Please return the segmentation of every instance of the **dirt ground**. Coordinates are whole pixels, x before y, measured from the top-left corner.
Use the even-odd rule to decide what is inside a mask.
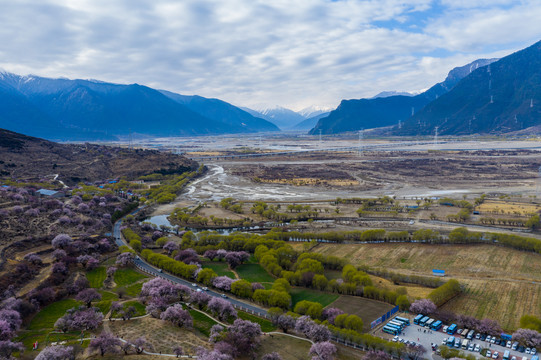
[[[209,347],[208,342],[202,337],[198,337],[193,331],[182,329],[162,320],[149,317],[127,321],[116,321],[108,323],[112,333],[124,339],[134,339],[143,336],[153,345],[155,352],[172,353],[172,348],[177,345],[183,346],[186,355],[195,355],[197,346]]]

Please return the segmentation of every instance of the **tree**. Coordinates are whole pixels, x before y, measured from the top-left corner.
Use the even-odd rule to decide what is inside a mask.
[[[99,300],[102,298],[101,294],[97,292],[98,291],[93,288],[88,288],[83,290],[76,296],[76,300],[82,301],[86,304],[89,309],[92,301]]]
[[[517,341],[522,344],[528,347],[533,347],[537,348],[537,347],[541,346],[541,333],[534,330],[520,328],[512,334],[513,340]]]
[[[213,297],[208,303],[207,307],[209,311],[210,311],[219,317],[220,319],[225,320],[231,317],[237,318],[237,313],[231,303],[221,298]]]
[[[212,285],[216,288],[226,291],[230,291],[231,290],[231,286],[234,280],[226,276],[217,276],[219,277],[215,277],[212,281]]]
[[[206,293],[201,291],[201,292],[192,291],[190,295],[190,302],[193,304],[197,305],[199,309],[201,309],[206,306],[211,299],[211,296]]]
[[[430,300],[426,299],[420,299],[411,304],[410,309],[411,312],[426,315],[432,314],[437,308],[435,304]]]
[[[334,359],[334,357],[337,351],[335,345],[328,341],[319,342],[311,346],[309,353],[311,355],[313,355],[312,360],[330,360]]]
[[[78,308],[73,308],[67,311],[65,315],[56,321],[54,327],[62,331],[75,330],[73,331],[89,330],[96,329],[101,323],[103,319],[103,314],[96,308],[87,308],[82,307]]]
[[[533,230],[534,229],[539,228],[540,224],[540,216],[537,214],[530,217],[525,224],[525,226]]]
[[[399,295],[397,299],[395,304],[400,307],[398,308],[402,311],[409,309],[411,305],[407,295]]]
[[[235,349],[235,356],[239,356],[241,354],[252,354],[259,345],[260,341],[260,337],[262,334],[260,325],[247,320],[236,319],[233,324],[229,328],[226,335],[226,342],[233,346]]]
[[[134,347],[137,354],[141,354],[144,350],[145,348],[151,351],[153,350],[153,345],[149,342],[148,342],[144,336],[135,339],[130,342],[133,346]]]
[[[479,324],[479,326],[477,330],[482,333],[486,333],[492,335],[498,335],[502,333],[502,330],[500,326],[496,320],[488,319],[484,318],[486,319],[481,320]]]
[[[252,293],[252,284],[247,281],[243,279],[235,281],[231,284],[231,292],[236,295],[240,297],[251,297]]]
[[[0,341],[0,358],[3,359],[11,359],[11,354],[14,352],[23,352],[25,349],[24,345],[20,342],[13,342],[10,340],[3,340],[5,341]]]
[[[51,243],[54,249],[64,249],[72,243],[72,239],[69,235],[65,234],[58,234],[52,241]]]
[[[133,253],[129,252],[126,252],[119,254],[117,257],[115,264],[121,267],[125,267],[129,265],[133,262],[134,258],[135,257]]]
[[[263,360],[282,360],[282,358],[277,352],[273,352],[271,353],[266,354],[260,359]]]
[[[92,350],[99,350],[102,357],[107,353],[115,354],[119,352],[119,349],[122,343],[119,339],[112,334],[107,332],[103,331],[99,336],[91,340],[89,347]]]
[[[369,350],[365,355],[363,358],[363,360],[390,360],[392,359],[391,356],[383,351],[379,350]]]
[[[287,333],[289,329],[294,329],[296,324],[296,319],[291,316],[287,315],[283,314],[285,315],[280,315],[276,320],[276,325],[285,333]]]
[[[181,327],[193,327],[193,320],[191,316],[187,310],[184,310],[180,304],[176,304],[169,307],[161,314],[160,318],[163,320],[169,321],[175,325]]]
[[[163,247],[164,250],[167,251],[168,255],[171,255],[172,252],[176,250],[179,250],[179,247],[177,243],[173,241],[168,241]]]
[[[39,353],[35,360],[70,360],[74,359],[73,347],[57,346],[48,346]]]
[[[217,276],[216,272],[212,269],[208,268],[204,268],[199,271],[197,275],[197,281],[204,284],[208,286],[212,284],[213,279],[217,277]]]
[[[184,354],[184,350],[183,350],[182,346],[175,346],[172,350],[174,351],[172,352],[176,355],[177,359],[178,357],[183,355]]]
[[[238,251],[240,252],[228,252],[226,256],[225,255],[225,259],[231,269],[235,269],[237,266],[241,264],[249,258],[249,254],[247,252],[243,251]]]
[[[345,313],[340,309],[330,307],[332,308],[325,308],[322,313],[322,319],[325,320],[334,325],[334,321],[337,316]]]

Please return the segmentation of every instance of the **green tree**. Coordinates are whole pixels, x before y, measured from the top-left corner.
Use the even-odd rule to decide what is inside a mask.
[[[396,305],[400,307],[399,308],[401,311],[408,310],[411,304],[407,296],[408,295],[399,295],[396,301]]]
[[[213,279],[218,276],[215,271],[209,268],[205,268],[205,269],[200,270],[197,277],[197,281],[206,285],[209,286],[212,284],[212,279]]]
[[[232,283],[231,286],[231,292],[236,295],[240,297],[244,297],[247,298],[252,296],[252,284],[246,280],[242,279],[243,280],[238,280]]]

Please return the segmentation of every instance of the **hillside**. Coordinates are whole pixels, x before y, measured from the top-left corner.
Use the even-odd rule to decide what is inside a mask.
[[[294,111],[278,106],[275,107],[258,110],[254,110],[247,108],[242,109],[246,111],[252,115],[266,120],[272,123],[278,127],[283,130],[288,129],[294,126],[307,118]]]
[[[245,111],[228,103],[218,99],[210,99],[199,96],[187,96],[161,90],[160,92],[173,100],[187,107],[191,110],[210,119],[222,122],[231,126],[239,132],[244,132],[243,130],[257,129],[259,131],[281,131],[278,127],[271,122],[252,115]]]
[[[0,129],[0,176],[6,178],[16,178],[20,180],[38,180],[44,177],[58,174],[60,179],[69,184],[85,181],[91,181],[104,180],[126,176],[131,179],[155,172],[173,172],[196,168],[198,164],[181,156],[150,150],[129,149],[88,144],[77,145],[73,144],[60,144]]]
[[[310,134],[319,134],[320,129],[323,134],[330,134],[395,125],[400,121],[404,122],[407,119],[412,115],[412,108],[414,112],[418,111],[431,102],[449,91],[463,78],[468,75],[477,68],[487,65],[496,60],[494,59],[480,59],[461,67],[458,67],[450,71],[446,79],[442,82],[435,85],[428,90],[416,96],[410,96],[400,95],[367,99],[353,100],[343,100],[336,110],[332,111],[327,117],[320,119],[316,125],[310,132]]]
[[[262,120],[248,119],[241,110],[221,101],[219,107],[199,106],[195,110],[154,89],[136,84],[120,85],[91,80],[52,79],[33,76],[21,76],[5,72],[0,74],[0,126],[13,131],[54,140],[78,140],[115,139],[128,136],[176,136],[255,132],[275,129],[272,125]],[[209,104],[212,100],[201,98]],[[205,107],[211,111],[204,112]]]
[[[434,132],[434,127],[438,125],[440,134],[462,135],[460,134],[506,133],[541,125],[541,65],[541,41],[529,47],[505,57],[487,67],[478,69],[465,78],[451,91],[428,105],[405,123],[402,129],[395,129],[396,134],[412,135],[417,134],[430,134]]]

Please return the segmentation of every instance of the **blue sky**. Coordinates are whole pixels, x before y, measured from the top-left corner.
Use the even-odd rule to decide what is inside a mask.
[[[10,72],[55,77],[90,78],[119,83],[137,83],[181,93],[220,98],[236,105],[256,107],[279,105],[297,110],[312,105],[336,107],[342,99],[370,97],[384,90],[413,91],[424,89],[444,79],[449,70],[482,57],[501,57],[541,40],[541,0],[360,0],[356,1],[302,0],[183,0],[179,1],[157,0],[0,0],[0,67]]]

